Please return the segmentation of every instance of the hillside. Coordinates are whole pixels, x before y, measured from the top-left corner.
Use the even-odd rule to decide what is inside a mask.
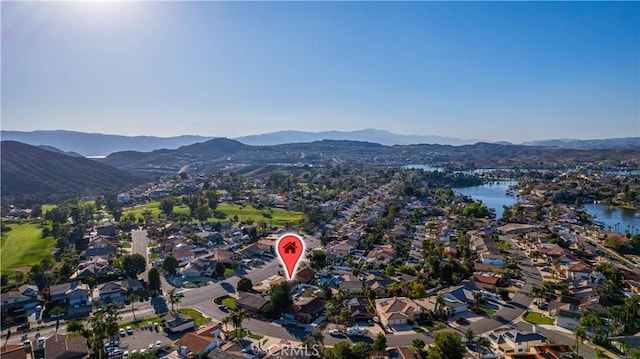
[[[101,161],[110,165],[131,172],[151,177],[176,174],[182,170],[199,173],[210,173],[226,170],[231,170],[243,173],[258,171],[265,166],[296,167],[310,165],[328,165],[340,163],[365,164],[388,166],[401,166],[409,164],[427,164],[457,168],[510,168],[517,167],[538,168],[542,163],[546,167],[558,167],[594,164],[616,166],[622,161],[632,166],[640,166],[640,147],[625,149],[573,149],[480,143],[460,146],[440,145],[429,145],[387,146],[366,142],[326,140],[307,143],[266,146],[251,146],[227,139],[215,139],[206,142],[182,147],[175,150],[161,150],[144,153],[138,152],[124,152],[112,154]]]
[[[328,131],[316,132],[294,131],[280,131],[262,134],[239,137],[234,139],[245,144],[258,146],[265,145],[275,145],[295,143],[305,143],[326,140],[341,140],[367,142],[376,143],[389,146],[394,145],[425,144],[440,144],[455,145],[472,144],[480,141],[473,139],[463,139],[433,135],[405,135],[393,133],[389,131],[374,129],[365,129],[354,131]]]
[[[205,141],[212,138],[209,137],[186,135],[171,137],[139,136],[127,136],[80,132],[59,130],[55,131],[33,131],[29,132],[17,131],[8,131],[2,130],[1,135],[3,141],[7,140],[16,141],[36,146],[43,145],[54,147],[65,152],[76,152],[84,156],[105,156],[111,153],[122,151],[150,151],[158,149],[174,149],[186,145]]]
[[[101,193],[107,190],[122,188],[140,182],[138,178],[130,174],[107,165],[85,158],[73,157],[14,141],[1,141],[1,148],[1,178],[2,194],[4,198],[25,195],[34,195],[46,198],[62,198],[90,194]]]

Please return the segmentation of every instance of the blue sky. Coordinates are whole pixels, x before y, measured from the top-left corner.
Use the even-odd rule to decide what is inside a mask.
[[[195,134],[232,137],[288,129],[315,131],[375,128],[406,134],[432,134],[462,138],[519,141],[550,138],[602,138],[640,135],[640,3],[552,2],[470,2],[264,2],[103,2],[2,2],[2,130],[60,129],[132,135],[160,135]]]

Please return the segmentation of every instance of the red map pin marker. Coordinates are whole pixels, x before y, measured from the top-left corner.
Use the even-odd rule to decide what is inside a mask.
[[[280,238],[277,244],[277,253],[282,263],[286,270],[288,280],[292,280],[303,253],[304,253],[305,249],[304,243],[298,235],[294,234],[286,234]]]

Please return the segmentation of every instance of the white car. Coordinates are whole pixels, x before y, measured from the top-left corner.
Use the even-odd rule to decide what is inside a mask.
[[[129,358],[129,351],[124,351],[123,355],[123,359],[125,359]]]
[[[162,347],[162,344],[160,340],[157,340],[155,344],[156,349],[158,349]]]
[[[329,330],[329,333],[331,336],[340,337],[344,335],[344,333],[340,330],[336,328]]]

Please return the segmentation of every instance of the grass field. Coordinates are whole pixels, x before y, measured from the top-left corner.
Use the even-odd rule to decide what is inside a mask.
[[[197,328],[201,325],[207,324],[207,323],[211,322],[211,318],[205,317],[198,311],[194,309],[190,308],[181,308],[177,310],[177,311],[188,316],[194,320],[194,323]]]
[[[250,206],[242,207],[236,204],[224,203],[220,203],[216,210],[223,213],[230,219],[237,216],[240,221],[252,220],[256,222],[264,221],[266,223],[276,225],[286,225],[284,224],[297,225],[305,218],[303,213],[276,208],[269,210],[265,209],[261,211]],[[155,201],[123,210],[123,217],[127,217],[129,213],[133,213],[137,219],[142,218],[143,211],[150,210],[152,218],[157,218],[162,213],[159,207],[160,201]],[[184,204],[179,206],[174,206],[173,213],[178,214],[189,214],[189,208]],[[219,219],[212,217],[208,221],[219,221]]]
[[[119,323],[118,326],[120,328],[127,328],[125,327],[130,326],[133,328],[138,328],[144,325],[147,325],[149,321],[150,322],[155,323],[159,323],[159,325],[162,321],[162,317],[154,315],[155,316],[151,316],[143,317],[137,316],[137,319],[132,321],[128,322]]]
[[[44,258],[51,255],[55,245],[55,241],[53,237],[41,238],[41,228],[39,223],[28,222],[17,224],[7,224],[11,231],[4,233],[1,238],[0,255],[1,264],[0,268],[3,272],[21,267],[30,267],[40,262]]]
[[[229,297],[222,300],[222,304],[233,310],[234,309],[236,309],[236,301],[234,298],[230,297]]]
[[[525,321],[526,321],[533,324],[543,325],[547,324],[548,325],[552,325],[554,324],[554,320],[553,318],[547,317],[539,313],[535,312],[527,312],[523,317]]]

